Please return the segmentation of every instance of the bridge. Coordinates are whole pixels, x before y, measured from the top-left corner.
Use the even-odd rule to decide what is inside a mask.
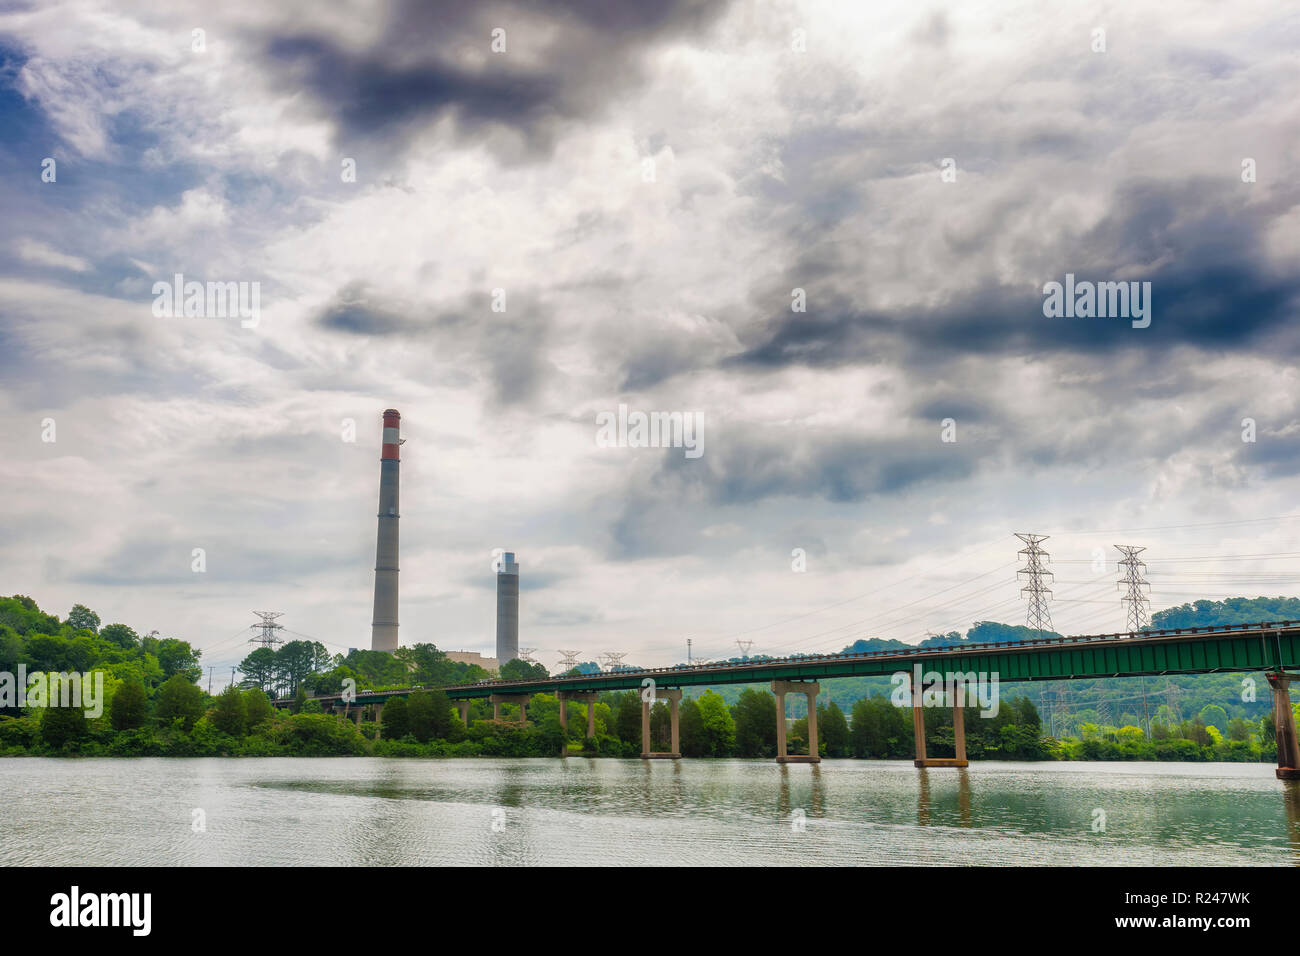
[[[891,676],[902,672],[922,678],[909,680],[912,703],[916,767],[967,766],[962,705],[969,687],[987,675],[1001,682],[1063,680],[1252,671],[1265,671],[1273,694],[1279,779],[1300,779],[1300,751],[1290,704],[1289,685],[1300,668],[1300,622],[1286,621],[1243,625],[1157,630],[871,652],[811,655],[653,668],[624,668],[600,673],[513,681],[493,680],[441,687],[467,721],[470,701],[487,698],[494,706],[494,720],[501,721],[501,704],[518,704],[521,725],[531,696],[543,692],[559,697],[561,723],[567,728],[567,705],[571,700],[587,702],[587,737],[594,737],[594,708],[590,706],[600,692],[636,690],[642,694],[642,754],[643,758],[680,758],[678,708],[684,686],[769,683],[777,699],[777,762],[818,762],[816,699],[823,678]],[[925,685],[942,687],[942,704],[953,708],[956,757],[928,758],[925,749]],[[320,696],[323,707],[359,720],[366,707],[378,722],[385,700],[408,696],[422,688],[358,691],[350,701],[341,694]],[[785,696],[802,693],[808,700],[808,756],[787,753]],[[659,698],[670,704],[671,749],[667,753],[650,751],[650,707]],[[275,705],[285,707],[292,701],[281,697]]]

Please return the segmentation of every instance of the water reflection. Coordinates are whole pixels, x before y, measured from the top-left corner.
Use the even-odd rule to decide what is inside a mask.
[[[1048,865],[1195,865],[1300,864],[1300,783],[1277,781],[1268,765],[1188,764],[1027,764],[983,762],[969,768],[916,769],[909,762],[830,760],[815,765],[736,760],[465,760],[313,759],[223,760],[24,760],[0,761],[0,785],[8,795],[0,823],[0,865],[246,865],[440,865],[878,864],[882,863]],[[192,829],[192,809],[205,810],[206,831]],[[1089,826],[1098,808],[1107,814],[1104,830]]]
[[[1283,799],[1287,821],[1288,840],[1291,851],[1293,865],[1300,865],[1300,781],[1292,780],[1279,781],[1283,789]]]

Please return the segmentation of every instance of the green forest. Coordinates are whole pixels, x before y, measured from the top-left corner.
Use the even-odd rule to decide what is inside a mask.
[[[201,652],[183,640],[139,633],[124,624],[102,625],[97,614],[79,604],[62,620],[41,610],[30,596],[0,597],[0,672],[103,674],[103,714],[92,719],[79,708],[0,706],[0,755],[169,756],[373,755],[378,756],[555,756],[565,749],[575,755],[634,757],[641,751],[641,703],[636,691],[601,694],[594,705],[595,737],[586,740],[586,706],[570,702],[567,732],[560,724],[558,699],[545,693],[532,696],[524,727],[508,705],[499,724],[485,700],[473,703],[467,727],[440,687],[487,678],[480,667],[452,662],[432,644],[416,644],[391,654],[360,650],[332,657],[319,642],[295,641],[254,651],[242,663],[240,683],[212,696],[201,688]],[[1262,674],[1005,684],[999,714],[986,720],[972,707],[964,712],[970,759],[1265,761],[1276,759],[1268,689]],[[818,709],[819,754],[827,758],[912,758],[911,711],[891,705],[887,679],[845,678],[823,682]],[[763,685],[688,689],[680,710],[680,750],[686,757],[772,757],[776,748],[775,698]],[[1300,600],[1243,598],[1181,606],[1156,614],[1156,628],[1300,618]],[[312,695],[338,693],[350,679],[358,689],[419,688],[385,705],[379,725],[326,713]],[[982,621],[965,633],[932,637],[926,643],[967,644],[1038,636],[1024,628]],[[934,757],[953,755],[952,714],[942,707],[927,712],[927,751]],[[669,718],[666,703],[651,709],[652,748],[668,750]],[[795,711],[788,730],[790,753],[807,751],[807,717]],[[545,676],[541,666],[513,660],[502,669],[506,678]],[[854,644],[853,650],[892,648],[897,642],[876,641]],[[271,697],[292,697],[292,706],[277,711]]]

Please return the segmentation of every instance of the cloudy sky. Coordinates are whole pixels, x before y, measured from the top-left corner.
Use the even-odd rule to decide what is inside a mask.
[[[1112,544],[1147,545],[1155,609],[1203,596],[1298,593],[1300,269],[1300,17],[1273,2],[1103,3],[867,3],[553,0],[537,3],[10,3],[0,15],[0,592],[27,594],[60,615],[81,601],[109,620],[193,641],[220,674],[242,658],[254,609],[284,611],[283,624],[336,650],[369,646],[380,420],[386,406],[403,413],[401,639],[493,652],[495,547],[516,550],[522,569],[521,643],[553,666],[559,647],[659,664],[734,655],[738,637],[765,653],[833,651],[864,635],[914,640],[986,619],[1023,623],[1014,530],[1051,534],[1057,630],[1079,634],[1123,627]],[[1082,280],[1151,282],[1153,319],[1045,317],[1042,286],[1070,273]],[[595,418],[622,405],[702,416],[704,451],[599,446]],[[178,273],[194,281],[259,283],[259,319],[155,315],[153,285]]]

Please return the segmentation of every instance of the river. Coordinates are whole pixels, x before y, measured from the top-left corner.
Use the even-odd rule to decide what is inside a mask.
[[[1300,789],[1276,780],[1270,764],[976,762],[967,770],[913,768],[909,762],[837,760],[810,766],[746,760],[445,759],[83,759],[13,758],[0,760],[0,865],[595,865],[1102,865],[1292,865],[1300,862]]]

